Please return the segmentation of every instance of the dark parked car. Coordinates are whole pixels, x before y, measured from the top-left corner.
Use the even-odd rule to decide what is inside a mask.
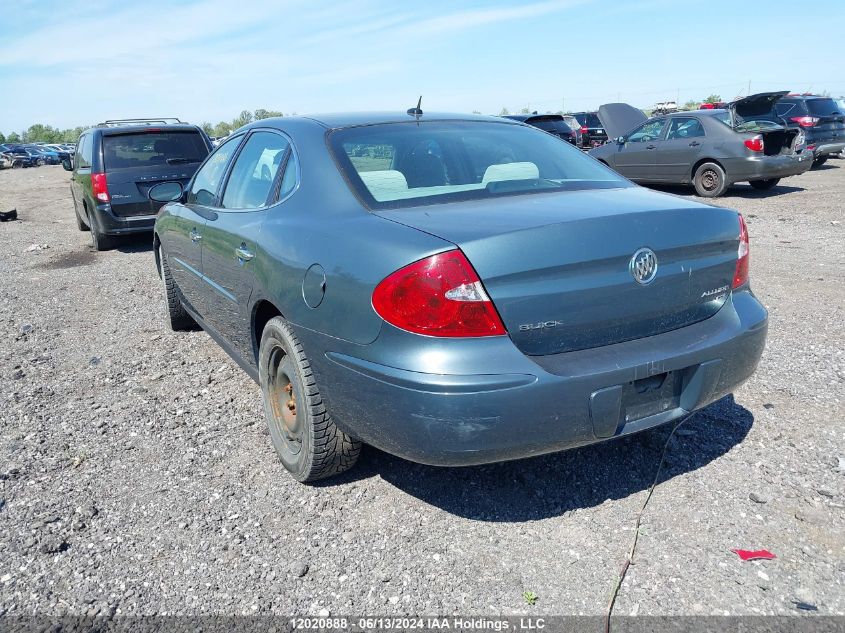
[[[23,147],[32,155],[36,156],[36,163],[40,165],[48,164],[51,165],[58,165],[61,161],[59,153],[52,149],[36,145],[30,144]]]
[[[424,114],[413,108],[414,115],[357,114],[265,119],[238,130],[214,151],[184,189],[177,183],[162,183],[150,191],[151,198],[167,202],[156,220],[154,242],[169,324],[176,330],[198,323],[261,385],[271,439],[285,467],[301,482],[332,475],[353,466],[362,441],[413,461],[442,465],[469,465],[538,455],[628,434],[679,419],[732,391],[753,373],[766,343],[767,313],[748,287],[748,231],[739,213],[639,188],[572,146],[534,128],[497,117]]]
[[[14,144],[4,144],[0,146],[0,151],[8,156],[11,162],[11,166],[16,168],[21,167],[31,167],[36,166],[36,158],[28,152],[22,146]]]
[[[72,172],[71,188],[77,224],[81,231],[90,231],[95,250],[105,250],[113,248],[115,236],[151,231],[160,205],[150,200],[146,194],[152,186],[163,181],[173,181],[186,184],[211,150],[211,143],[200,127],[175,120],[137,120],[110,121],[85,131],[80,137],[73,162],[63,161],[64,168]]]
[[[580,130],[582,137],[582,147],[589,148],[598,146],[607,142],[608,135],[596,112],[578,112],[572,114],[581,126]]]
[[[507,115],[503,117],[522,122],[545,131],[577,146],[581,146],[581,135],[580,128],[573,129],[566,121],[562,115],[554,114],[531,114],[529,115],[520,114],[516,115]]]
[[[833,154],[837,154],[845,149],[845,113],[841,104],[832,98],[814,95],[795,95],[791,94],[783,97],[776,103],[766,118],[783,124],[792,129],[801,129],[806,139],[807,150],[813,153],[815,167],[821,165]]]
[[[784,177],[799,174],[809,169],[812,163],[812,154],[803,150],[803,136],[800,132],[769,121],[752,120],[758,113],[768,112],[781,93],[767,93],[748,97],[728,105],[730,109],[709,109],[675,113],[649,118],[639,110],[627,104],[606,104],[599,109],[599,116],[614,141],[590,151],[591,155],[637,183],[692,184],[699,196],[712,197],[722,195],[732,183],[747,181],[756,189],[771,189]]]

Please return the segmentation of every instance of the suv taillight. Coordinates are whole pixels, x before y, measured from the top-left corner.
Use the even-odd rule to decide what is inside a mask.
[[[749,237],[746,223],[741,213],[739,216],[739,226],[740,230],[739,235],[738,256],[736,264],[732,287],[735,289],[747,284],[749,279]]]
[[[372,304],[376,312],[387,322],[401,329],[415,333],[438,337],[473,337],[505,335],[506,329],[474,269],[460,250],[452,250],[423,259],[402,268],[388,276],[378,284],[373,293]]]
[[[581,126],[580,131],[583,135],[587,135],[589,133],[589,129],[585,126]]]
[[[105,173],[92,173],[91,176],[92,188],[94,197],[99,201],[104,202],[110,202],[110,198],[108,190],[106,175]]]
[[[800,127],[804,128],[808,128],[813,127],[819,122],[819,118],[811,116],[802,116],[800,117],[790,117],[790,121],[797,123]]]
[[[762,152],[764,149],[764,143],[763,138],[760,134],[750,139],[746,139],[744,142],[745,146],[752,151],[757,152]]]

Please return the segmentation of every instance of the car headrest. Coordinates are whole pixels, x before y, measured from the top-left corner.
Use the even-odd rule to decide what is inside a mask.
[[[359,175],[366,186],[375,199],[381,201],[386,198],[392,193],[400,191],[405,191],[409,188],[406,178],[400,171],[394,170],[377,170],[375,171],[369,171],[359,172]]]
[[[494,164],[490,165],[485,171],[482,181],[482,186],[492,181],[531,180],[539,178],[539,170],[536,164],[532,162],[512,162],[514,163]]]

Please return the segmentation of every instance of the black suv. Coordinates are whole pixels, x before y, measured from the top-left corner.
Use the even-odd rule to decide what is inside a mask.
[[[569,142],[574,145],[580,146],[580,133],[572,129],[566,121],[563,116],[556,114],[535,114],[528,114],[506,115],[504,118],[516,120],[540,129]]]
[[[608,139],[607,133],[602,126],[601,121],[599,120],[597,112],[577,112],[572,114],[581,126],[582,146],[588,148],[597,146],[606,143]]]
[[[150,188],[159,182],[174,181],[186,185],[212,148],[211,142],[201,128],[175,119],[132,119],[105,122],[84,132],[79,138],[73,162],[65,159],[62,163],[65,169],[72,172],[71,189],[78,228],[83,231],[90,230],[95,250],[108,250],[114,246],[116,236],[152,231],[160,203],[152,202],[147,195]]]
[[[829,97],[808,94],[800,95],[791,94],[781,98],[774,106],[771,119],[790,128],[802,130],[805,137],[806,149],[813,152],[814,159],[813,166],[818,166],[824,163],[830,155],[839,153],[845,149],[845,113],[836,100]]]

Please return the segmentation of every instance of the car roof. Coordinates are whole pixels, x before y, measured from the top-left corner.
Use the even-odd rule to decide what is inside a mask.
[[[334,129],[348,127],[380,124],[414,122],[415,117],[404,112],[388,111],[384,112],[361,112],[316,114],[298,117],[316,122],[329,129]],[[460,113],[425,112],[419,117],[419,121],[482,121],[502,123],[508,121],[500,117]],[[266,124],[268,120],[266,119],[259,122]]]

